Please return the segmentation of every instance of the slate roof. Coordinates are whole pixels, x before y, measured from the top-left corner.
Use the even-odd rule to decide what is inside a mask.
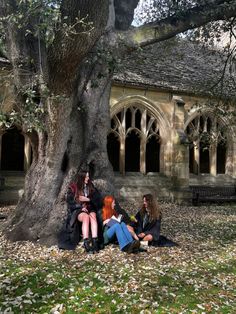
[[[119,84],[125,84],[137,86],[151,87],[155,88],[180,92],[184,92],[192,94],[197,94],[226,97],[224,96],[236,97],[236,70],[231,77],[229,74],[229,70],[227,67],[222,89],[220,83],[212,89],[212,86],[216,84],[222,76],[226,58],[222,52],[208,49],[187,40],[173,39],[167,41],[149,46],[132,53],[126,58],[122,60],[121,66],[114,76],[113,81]]]
[[[145,87],[146,88],[154,88],[176,92],[183,92],[189,94],[228,97],[236,99],[236,62],[235,60],[234,72],[230,74],[227,66],[222,84],[215,84],[221,79],[225,63],[226,57],[222,52],[215,50],[211,50],[203,47],[198,44],[186,40],[174,38],[170,40],[152,45],[131,53],[125,58],[121,60],[117,71],[113,77],[113,82],[118,84]],[[0,57],[0,68],[6,68],[10,67],[9,61]]]

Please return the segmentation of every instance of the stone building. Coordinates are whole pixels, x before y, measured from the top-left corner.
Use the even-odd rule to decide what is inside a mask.
[[[147,192],[153,192],[161,199],[184,201],[190,198],[189,185],[210,185],[235,184],[236,170],[236,154],[235,125],[230,126],[228,116],[220,116],[215,114],[215,108],[219,109],[219,97],[224,100],[234,98],[236,86],[224,69],[224,59],[219,51],[210,51],[187,41],[173,39],[163,43],[154,45],[131,54],[121,65],[114,76],[110,98],[111,128],[108,137],[108,152],[110,160],[116,175],[116,185],[118,196],[122,197],[136,198]],[[16,128],[9,131],[0,131],[1,167],[1,172],[10,171],[25,173],[31,164],[31,148],[27,137]],[[10,101],[10,93],[1,89],[1,94],[9,93],[4,99]],[[224,72],[224,79],[222,84],[220,80]]]

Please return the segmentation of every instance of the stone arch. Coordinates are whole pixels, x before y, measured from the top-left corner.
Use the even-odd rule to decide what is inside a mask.
[[[232,127],[228,127],[227,118],[222,116],[216,117],[213,109],[205,108],[200,111],[202,112],[197,111],[190,115],[186,121],[184,127],[185,131],[189,136],[190,142],[189,167],[190,173],[198,174],[203,173],[209,173],[214,176],[218,174],[226,174],[233,175],[233,168],[234,142],[233,140],[235,132]]]
[[[115,105],[111,107],[110,114],[111,118],[112,117],[123,109],[128,108],[131,104],[135,104],[137,107],[142,108],[146,108],[150,114],[154,116],[157,119],[160,126],[161,133],[162,139],[164,139],[168,138],[171,127],[169,120],[168,120],[163,112],[160,108],[160,103],[157,102],[155,103],[143,96],[135,96],[131,95],[133,96],[127,96],[120,98],[120,99]]]
[[[164,157],[162,153],[162,161],[158,160],[160,159],[160,146],[165,143],[170,133],[170,125],[164,114],[160,109],[160,106],[156,106],[144,97],[142,96],[128,96],[119,100],[111,109],[111,129],[108,138],[108,153],[111,162],[112,152],[109,152],[110,139],[109,138],[110,134],[115,134],[120,143],[119,164],[119,171],[124,174],[127,171],[139,171],[142,173],[147,173],[146,169],[152,172],[158,172],[162,170],[160,166],[164,164]],[[129,150],[128,143],[132,148],[135,156],[133,167],[126,165],[129,164],[127,158],[127,154],[129,155],[131,151]],[[151,159],[146,158],[146,150],[149,140],[153,149],[152,153],[154,157]],[[133,140],[135,142],[129,142],[129,134],[132,134]],[[146,167],[148,162],[152,163],[152,166]],[[137,168],[137,161],[141,165]],[[117,167],[113,165],[114,170]],[[156,160],[157,165],[154,164]]]

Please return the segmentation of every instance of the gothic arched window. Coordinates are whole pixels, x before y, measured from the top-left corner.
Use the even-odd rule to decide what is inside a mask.
[[[190,173],[198,174],[201,173],[210,173],[214,174],[225,173],[226,169],[227,138],[224,130],[224,126],[222,122],[216,118],[213,119],[209,114],[203,114],[196,117],[190,122],[186,128],[186,132],[191,143],[189,151],[189,167]]]
[[[108,137],[108,146],[107,144],[109,160],[116,172],[118,167],[121,173],[128,172],[140,172],[144,173],[149,172],[160,172],[160,133],[157,119],[150,114],[146,109],[132,105],[127,108],[122,109],[121,111],[113,116],[111,120],[111,128]],[[119,145],[115,144],[118,140]]]

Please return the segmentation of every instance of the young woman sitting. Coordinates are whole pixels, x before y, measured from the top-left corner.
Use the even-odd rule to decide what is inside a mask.
[[[82,224],[82,232],[84,243],[84,247],[87,253],[91,253],[99,251],[98,240],[98,226],[97,219],[96,215],[97,209],[95,205],[91,200],[93,196],[94,190],[92,183],[89,177],[89,172],[79,172],[77,183],[72,183],[69,187],[67,193],[67,199],[68,207],[75,213],[74,217]],[[92,245],[90,245],[90,240],[89,238],[91,232],[92,238]]]
[[[131,226],[128,226],[129,230],[135,232],[140,240],[144,241],[148,241],[149,245],[156,241],[158,241],[160,236],[161,218],[161,212],[159,207],[157,203],[152,194],[147,194],[143,196],[143,205],[142,207],[135,216],[136,222],[132,223]]]
[[[138,252],[140,246],[140,242],[138,240],[134,240],[132,236],[125,223],[121,221],[120,223],[118,222],[111,225],[110,222],[113,216],[117,217],[117,214],[115,210],[115,199],[111,196],[106,196],[104,199],[104,204],[102,212],[104,229],[104,244],[108,244],[108,243],[113,241],[116,238],[119,244],[120,249],[125,252],[130,253],[134,253]]]

